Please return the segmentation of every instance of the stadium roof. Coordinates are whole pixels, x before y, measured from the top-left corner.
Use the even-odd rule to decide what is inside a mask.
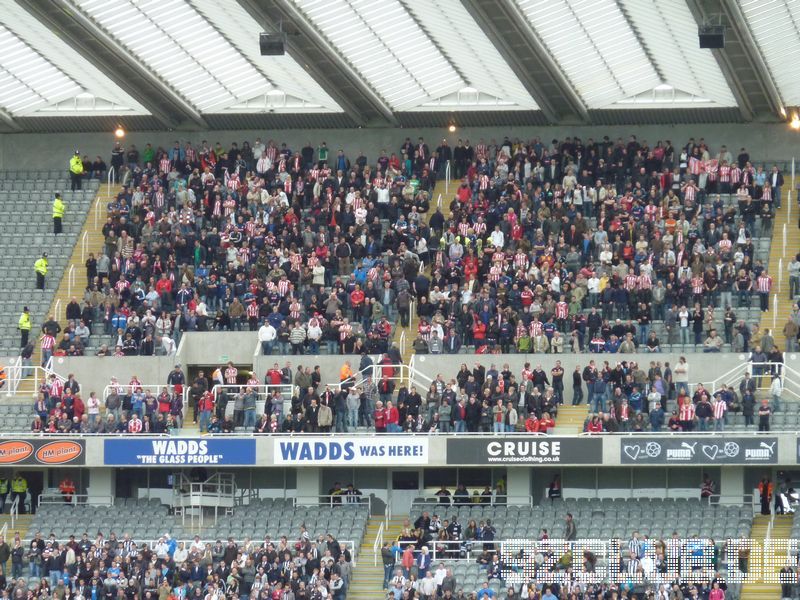
[[[0,128],[6,132],[103,128],[118,121],[132,128],[228,128],[258,126],[323,127],[386,125],[437,126],[453,122],[464,125],[572,123],[622,123],[777,120],[785,116],[786,108],[800,105],[800,81],[792,70],[800,51],[800,3],[789,0],[359,0],[2,0],[0,19]],[[698,48],[697,27],[710,22],[726,26],[726,48],[712,51]],[[260,56],[257,36],[263,31],[287,33],[287,53],[282,56]]]

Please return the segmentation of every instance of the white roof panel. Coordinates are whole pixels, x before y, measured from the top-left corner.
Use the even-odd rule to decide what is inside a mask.
[[[618,101],[652,89],[660,83],[658,76],[616,2],[612,0],[515,0],[533,28],[584,102],[590,108],[604,108]]]
[[[213,23],[232,44],[270,81],[284,94],[298,99],[302,98],[302,108],[326,111],[341,112],[341,108],[329,95],[313,77],[288,54],[280,56],[261,56],[258,41],[258,37],[262,30],[238,2],[230,2],[224,11],[219,11],[219,0],[190,0],[191,4],[208,20]],[[263,97],[264,90],[260,90]],[[249,105],[245,100],[244,105]]]
[[[7,28],[0,24],[0,106],[13,116],[30,114],[46,105],[58,102],[83,91],[80,86]]]
[[[143,62],[190,103],[203,112],[217,111],[271,89],[273,85],[198,12],[184,0],[116,0],[112,3],[105,0],[74,0],[79,7],[122,45]]]
[[[675,95],[673,106],[678,106],[685,102],[695,107],[700,100],[721,106],[736,106],[736,101],[710,49],[699,49],[696,30],[696,22],[685,2],[665,2],[658,0],[618,0],[663,77],[665,84],[681,89],[691,95]]]
[[[525,88],[460,0],[439,0],[429,3],[416,2],[412,0],[404,4],[449,60],[453,62],[468,84],[480,92],[474,96],[476,108],[486,108],[487,104],[497,107],[498,98],[503,106],[534,109],[538,106]],[[424,107],[428,110],[436,106],[467,109],[472,105],[467,94],[457,92],[454,98],[442,98]]]
[[[365,79],[394,110],[410,110],[432,100],[456,92],[467,84],[398,0],[293,0],[297,6],[331,44]]]
[[[800,61],[800,3],[796,0],[738,0],[746,19],[745,20],[759,48],[784,103],[793,106],[800,105],[800,79],[797,66]]]

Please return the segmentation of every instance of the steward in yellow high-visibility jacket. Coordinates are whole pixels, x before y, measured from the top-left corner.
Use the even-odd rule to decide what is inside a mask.
[[[37,259],[34,265],[34,269],[36,273],[37,289],[41,290],[45,290],[45,277],[48,270],[48,266],[47,253],[43,253],[41,258]]]
[[[79,151],[76,150],[69,162],[69,167],[72,191],[80,190],[82,185],[82,179],[84,172],[83,163]]]
[[[63,230],[62,225],[62,221],[66,210],[66,206],[61,197],[60,193],[56,193],[55,196],[52,207],[53,227],[53,231],[55,235],[61,234]]]

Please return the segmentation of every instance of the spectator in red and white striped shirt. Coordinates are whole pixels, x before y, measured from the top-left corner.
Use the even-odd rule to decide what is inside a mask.
[[[724,431],[726,415],[728,408],[726,403],[720,396],[715,396],[712,401],[712,408],[714,420],[714,431]]]
[[[143,425],[142,421],[137,413],[133,413],[132,417],[128,422],[128,433],[139,433],[142,431]]]
[[[234,365],[232,361],[229,361],[226,368],[224,372],[224,379],[226,384],[234,386],[237,384],[238,370]]]
[[[756,282],[756,290],[759,294],[761,311],[764,312],[769,310],[769,296],[772,285],[772,277],[768,274],[766,268],[757,279]]]
[[[55,344],[55,337],[48,333],[44,333],[40,339],[40,346],[42,357],[42,367],[46,366],[52,356],[54,350]]]
[[[692,400],[689,396],[683,396],[683,402],[679,407],[679,420],[683,431],[692,431],[694,427],[695,409]]]

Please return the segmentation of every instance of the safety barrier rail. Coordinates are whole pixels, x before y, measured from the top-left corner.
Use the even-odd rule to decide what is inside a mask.
[[[377,533],[375,541],[373,545],[374,566],[377,566],[378,562],[379,553],[383,545],[384,537],[384,522],[381,522]]]
[[[221,393],[229,394],[228,402],[226,406],[226,416],[232,415],[234,408],[234,397],[249,388],[253,389],[258,395],[258,400],[256,404],[256,413],[257,417],[263,414],[265,402],[268,397],[273,397],[277,393],[282,401],[281,410],[281,415],[289,414],[291,406],[291,401],[296,389],[294,385],[286,384],[231,385],[216,383],[212,390],[215,406],[217,405]]]
[[[66,504],[74,506],[84,505],[101,506],[114,506],[114,495],[77,494],[73,494],[69,503],[65,499],[64,494],[58,491],[45,491],[38,497],[38,506],[47,505],[62,505]]]

